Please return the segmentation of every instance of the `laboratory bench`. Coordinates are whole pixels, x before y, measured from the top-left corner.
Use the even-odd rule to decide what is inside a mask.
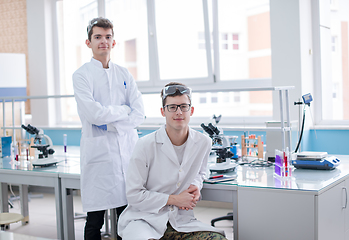
[[[235,170],[236,180],[230,182],[211,184],[205,184],[201,192],[203,199],[212,201],[233,202],[233,215],[234,239],[245,240],[255,239],[282,240],[326,240],[330,239],[349,240],[349,210],[347,206],[348,202],[349,176],[349,156],[337,155],[342,162],[335,170],[328,170],[293,169],[291,178],[281,178],[274,174],[274,167],[264,167],[238,166]]]
[[[244,240],[257,239],[280,240],[295,239],[302,240],[349,239],[349,212],[347,204],[348,200],[349,176],[349,156],[336,156],[343,161],[335,170],[318,170],[294,169],[290,178],[280,178],[274,175],[274,167],[257,168],[245,165],[236,167],[235,171],[227,174],[236,175],[235,181],[212,184],[205,183],[201,192],[203,200],[226,202],[232,202],[234,215],[233,221],[234,239]],[[72,191],[80,188],[79,147],[69,147],[68,155],[64,156],[58,150],[56,157],[60,159],[56,167],[33,168],[29,165],[20,167],[12,165],[4,159],[0,159],[0,179],[2,190],[2,208],[8,211],[7,200],[7,183],[20,184],[24,186],[33,185],[54,187],[55,191],[57,219],[57,238],[74,240],[74,220],[73,197]],[[22,189],[21,198],[21,205],[27,209],[27,191]],[[111,223],[112,233],[116,230]]]
[[[61,191],[60,184],[59,173],[56,168],[52,167],[48,168],[34,168],[29,164],[22,162],[18,165],[9,158],[0,158],[0,178],[1,212],[8,212],[8,184],[14,184],[19,185],[19,192],[21,201],[21,213],[24,217],[22,224],[29,223],[28,194],[28,186],[31,185],[38,186],[51,187],[54,189],[56,210],[57,238],[61,239],[63,235],[63,228],[61,200]]]
[[[22,224],[30,223],[28,204],[28,185],[47,187],[51,187],[54,189],[56,212],[57,238],[60,239],[64,239],[64,228],[61,189],[61,181],[59,177],[59,173],[70,171],[74,169],[80,170],[79,147],[70,147],[71,152],[67,156],[63,152],[63,147],[57,145],[54,149],[56,150],[55,157],[58,162],[56,165],[47,167],[33,167],[30,161],[26,161],[26,157],[21,158],[17,161],[12,160],[10,157],[0,158],[0,188],[1,212],[9,212],[8,199],[8,184],[12,184],[19,185],[19,190],[21,206],[21,213],[24,217]]]
[[[237,196],[238,208],[238,239],[242,240],[253,239],[269,239],[327,240],[332,239],[340,240],[349,239],[349,209],[347,209],[347,203],[348,199],[347,190],[349,187],[349,156],[337,156],[342,160],[342,164],[335,169],[330,171],[324,170],[294,169],[291,178],[280,178],[274,174],[274,167],[264,168],[238,167],[237,172],[238,198]]]

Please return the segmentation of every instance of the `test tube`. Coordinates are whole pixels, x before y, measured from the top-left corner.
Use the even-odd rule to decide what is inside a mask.
[[[64,152],[65,156],[67,156],[67,134],[63,134],[63,138]]]
[[[18,161],[19,160],[18,151],[18,146],[15,142],[14,147],[14,152],[15,160]]]

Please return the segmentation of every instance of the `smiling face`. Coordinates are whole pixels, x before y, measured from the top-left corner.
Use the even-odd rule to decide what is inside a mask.
[[[192,116],[194,109],[195,108],[191,107],[188,112],[182,112],[180,108],[178,107],[176,112],[169,112],[166,106],[165,108],[161,108],[161,113],[166,119],[166,129],[168,132],[171,131],[177,131],[175,132],[183,131],[187,131],[188,129],[188,124],[190,120],[190,116]],[[179,95],[181,96],[177,96],[171,97],[172,96],[167,96],[166,101],[166,105],[174,104],[177,105],[186,104],[190,104],[190,101],[187,95]]]
[[[87,39],[86,41],[86,45],[90,48],[91,48],[93,53],[93,57],[98,60],[100,60],[103,58],[109,57],[110,55],[111,50],[115,45],[116,44],[114,38],[113,40],[113,36],[112,29],[106,28],[108,29],[95,26],[93,28],[93,32],[91,37],[91,41]]]

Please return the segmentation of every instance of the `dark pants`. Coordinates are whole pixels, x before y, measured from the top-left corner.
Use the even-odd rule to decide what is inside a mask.
[[[86,226],[85,224],[84,239],[87,240],[101,240],[101,234],[100,230],[102,227],[104,223],[104,218],[105,210],[100,210],[102,211],[88,212],[87,211]],[[127,205],[116,208],[117,215],[116,224],[117,224],[119,216],[126,207]],[[117,240],[122,240],[121,239],[118,235]]]

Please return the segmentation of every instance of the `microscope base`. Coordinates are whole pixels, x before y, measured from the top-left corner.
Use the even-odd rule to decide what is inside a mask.
[[[38,159],[37,159],[33,161],[32,162],[33,167],[39,166],[40,167],[45,167],[53,165],[55,165],[59,162],[58,161],[57,159],[53,157],[48,157],[50,158]]]
[[[228,162],[224,162],[222,163],[218,163],[210,164],[209,167],[210,172],[224,173],[234,171],[237,164],[235,163]]]

